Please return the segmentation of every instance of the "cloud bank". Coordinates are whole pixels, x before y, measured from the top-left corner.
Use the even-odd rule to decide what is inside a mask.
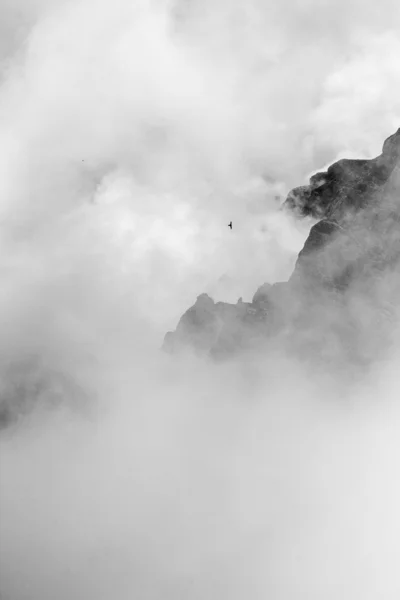
[[[178,363],[158,354],[162,336],[200,291],[212,291],[216,298],[249,297],[262,282],[287,279],[310,225],[293,223],[278,211],[280,197],[340,155],[369,157],[379,153],[383,140],[398,127],[400,74],[398,65],[400,13],[396,1],[383,0],[377,6],[363,2],[297,1],[274,2],[109,0],[0,1],[0,321],[1,325],[0,364],[2,401],[33,409],[13,427],[3,432],[0,444],[0,585],[2,600],[83,600],[183,598],[398,598],[398,453],[395,361],[350,387],[324,376],[306,374],[297,363],[275,354],[218,368],[189,358]]]

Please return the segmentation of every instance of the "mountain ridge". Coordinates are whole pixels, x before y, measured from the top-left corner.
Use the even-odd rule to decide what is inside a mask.
[[[272,340],[299,354],[310,354],[310,347],[315,346],[313,355],[327,355],[327,360],[347,357],[357,361],[367,362],[376,355],[376,351],[368,346],[386,336],[386,330],[392,326],[397,300],[400,296],[396,266],[400,263],[400,128],[384,141],[381,155],[371,159],[342,159],[334,163],[324,172],[317,173],[310,178],[309,185],[295,188],[288,194],[282,208],[300,218],[311,217],[318,220],[312,227],[297,260],[293,273],[287,282],[265,283],[258,288],[250,303],[240,300],[235,304],[216,302],[206,294],[200,294],[194,305],[183,314],[174,332],[168,332],[164,338],[163,349],[172,354],[188,350],[215,358],[226,358],[240,351],[258,349]],[[382,292],[382,274],[390,291]],[[374,324],[382,314],[386,315],[386,323]],[[361,314],[367,318],[367,325],[359,323]],[[322,331],[329,337],[328,343],[324,344]],[[360,313],[357,317],[357,303]]]

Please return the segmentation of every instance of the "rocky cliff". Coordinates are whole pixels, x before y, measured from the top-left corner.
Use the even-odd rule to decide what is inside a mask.
[[[300,253],[293,273],[289,281],[272,285],[265,283],[256,292],[250,304],[240,300],[235,304],[216,302],[206,294],[201,294],[194,305],[185,312],[174,331],[166,334],[163,349],[173,353],[188,349],[217,358],[227,357],[239,351],[250,351],[268,345],[281,346],[298,356],[313,356],[325,361],[350,359],[363,365],[384,352],[389,347],[400,293],[400,279],[397,275],[400,256],[400,129],[387,139],[379,156],[370,160],[340,160],[329,167],[327,171],[312,176],[308,186],[298,187],[290,192],[282,209],[293,211],[298,217],[311,216],[316,220]]]

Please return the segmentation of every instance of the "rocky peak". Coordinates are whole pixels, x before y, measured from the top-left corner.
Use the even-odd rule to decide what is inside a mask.
[[[321,356],[327,353],[323,340],[325,335],[336,340],[332,347],[352,348],[355,354],[360,353],[359,337],[366,334],[355,327],[356,317],[349,311],[348,290],[357,286],[371,296],[371,291],[378,276],[388,268],[395,269],[400,262],[400,204],[399,200],[400,178],[400,128],[383,143],[382,153],[378,157],[367,160],[342,159],[330,166],[327,171],[314,174],[307,185],[296,188],[290,192],[284,204],[284,209],[293,211],[298,216],[311,216],[318,221],[311,229],[289,281],[275,284],[264,283],[256,291],[250,304],[240,298],[236,304],[215,302],[206,294],[201,294],[193,305],[181,318],[175,331],[166,335],[164,348],[172,352],[189,347],[214,358],[229,355],[240,350],[253,348],[285,332],[290,348],[308,346],[311,337]],[[318,344],[316,331],[321,333]]]
[[[320,172],[312,176],[308,186],[303,186],[296,188],[289,193],[284,206],[300,216],[311,216],[317,219],[327,218],[340,221],[351,213],[356,212],[361,208],[365,208],[379,188],[385,184],[399,161],[400,153],[400,128],[396,133],[389,137],[384,143],[381,155],[372,159],[342,159],[330,166],[326,172]]]

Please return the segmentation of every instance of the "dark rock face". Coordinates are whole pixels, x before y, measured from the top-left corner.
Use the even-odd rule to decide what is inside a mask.
[[[312,176],[309,185],[291,190],[284,204],[284,209],[294,211],[299,217],[310,216],[318,220],[311,230],[297,261],[294,271],[288,282],[262,285],[256,292],[250,304],[240,301],[235,305],[214,301],[205,294],[199,296],[196,302],[181,318],[175,332],[166,334],[164,348],[172,352],[193,348],[196,352],[217,358],[227,356],[240,350],[249,350],[271,340],[284,339],[291,351],[309,353],[312,346],[318,355],[329,358],[331,354],[354,357],[361,360],[372,357],[388,342],[383,333],[392,326],[393,308],[400,299],[400,278],[396,275],[400,262],[400,129],[385,141],[381,155],[371,160],[340,160],[329,167],[327,171]]]
[[[317,173],[311,177],[309,185],[296,188],[290,192],[285,203],[286,207],[297,212],[300,216],[311,216],[317,219],[327,219],[340,221],[349,216],[349,212],[354,213],[367,206],[389,179],[400,158],[400,129],[385,141],[381,155],[371,160],[360,160],[342,159],[330,166],[326,172]]]
[[[201,294],[197,299],[195,304],[184,313],[179,322],[176,331],[167,333],[164,342],[164,349],[169,352],[176,352],[188,345],[198,354],[209,353],[212,349],[217,356],[221,346],[235,348],[247,334],[247,330],[255,321],[257,312],[251,303],[245,303],[240,299],[236,305],[222,302],[215,303],[207,294]]]

